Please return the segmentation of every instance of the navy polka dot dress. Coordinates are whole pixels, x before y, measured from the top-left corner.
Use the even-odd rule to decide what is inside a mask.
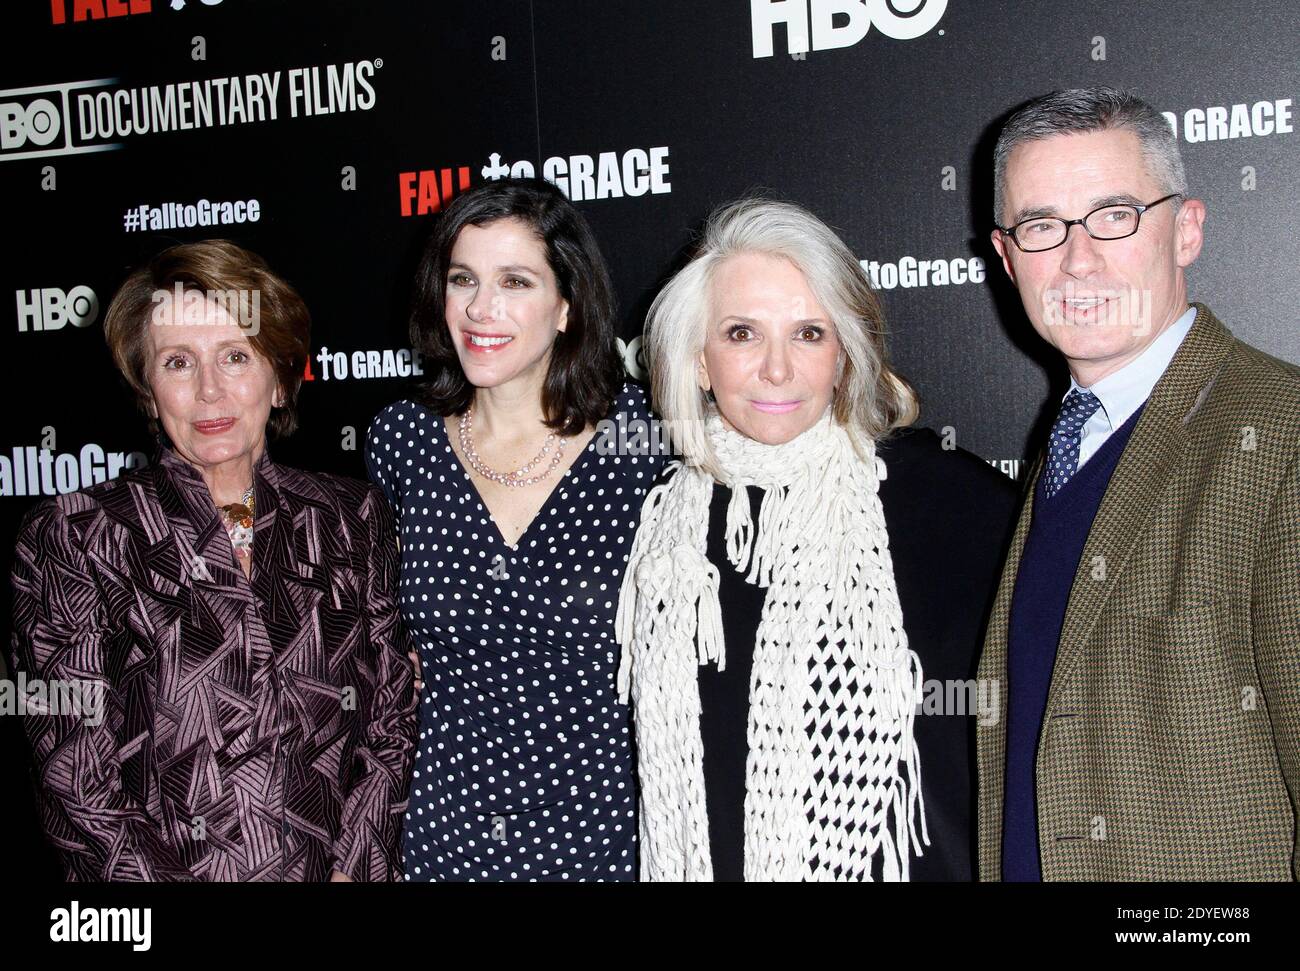
[[[420,735],[403,834],[406,880],[630,880],[635,878],[635,790],[627,708],[617,703],[615,680],[620,652],[613,635],[619,587],[644,498],[664,462],[645,447],[649,414],[643,391],[625,384],[610,416],[558,483],[515,547],[507,546],[450,444],[442,418],[409,400],[390,405],[376,417],[368,433],[366,460],[372,479],[385,491],[396,512],[401,548],[400,601],[405,622],[419,650],[425,687],[420,707]]]

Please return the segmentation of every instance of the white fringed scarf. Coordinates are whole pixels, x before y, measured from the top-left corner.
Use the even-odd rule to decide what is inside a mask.
[[[726,518],[727,557],[733,567],[767,588],[754,652],[750,688],[743,872],[747,881],[869,880],[877,853],[884,880],[907,880],[910,848],[929,844],[912,722],[923,684],[919,660],[907,645],[878,488],[885,471],[870,441],[859,450],[827,411],[817,424],[787,444],[769,447],[726,429],[715,415],[706,425],[731,495]],[[718,568],[705,556],[713,479],[706,472],[677,463],[671,479],[648,494],[622,586],[615,631],[624,651],[617,681],[621,698],[633,698],[641,785],[640,866],[642,880],[711,880],[712,874],[702,761],[698,666],[713,661],[725,668],[725,649],[718,595]],[[764,489],[756,535],[745,487]]]

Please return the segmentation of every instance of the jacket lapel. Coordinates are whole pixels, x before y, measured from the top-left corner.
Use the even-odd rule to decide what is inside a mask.
[[[171,578],[182,585],[222,590],[226,595],[237,595],[239,568],[235,561],[229,538],[201,474],[170,449],[162,448],[154,467],[155,492],[162,510],[165,529],[179,545],[179,576]],[[149,538],[154,543],[160,538],[151,534]]]
[[[247,579],[235,560],[230,541],[201,474],[170,449],[163,449],[155,466],[154,483],[164,522],[180,546],[180,576],[174,578],[180,585],[193,587],[192,610],[203,613],[210,612],[209,596],[244,602],[244,623],[249,627],[252,661],[266,660],[267,649],[278,654],[289,646],[298,629],[297,612],[283,580],[284,571],[297,575],[292,523],[283,503],[281,475],[265,450],[254,467],[254,533],[252,574]]]
[[[990,724],[977,726],[978,778],[979,880],[999,880],[1005,769],[1006,720],[1008,707],[1007,644],[1011,603],[1019,567],[1032,518],[1034,490],[1045,461],[1041,453],[1030,469],[1020,516],[1010,544],[1001,579],[990,615],[977,675],[979,683],[996,685],[996,717]]]
[[[292,515],[285,501],[285,484],[278,468],[264,453],[255,467],[255,518],[251,583],[255,604],[275,655],[283,656],[299,633],[300,619],[286,580],[298,574]]]
[[[1117,465],[1095,517],[1079,563],[1063,623],[1047,704],[1050,712],[1092,632],[1100,612],[1123,573],[1130,554],[1162,492],[1181,459],[1188,434],[1188,423],[1203,403],[1233,343],[1232,335],[1203,305],[1197,304],[1195,323],[1152,392]]]

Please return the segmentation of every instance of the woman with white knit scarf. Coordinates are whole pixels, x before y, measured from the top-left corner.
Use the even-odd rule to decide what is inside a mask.
[[[842,880],[971,879],[970,715],[922,705],[935,673],[969,680],[1016,500],[1011,482],[968,453],[944,447],[931,431],[902,430],[917,417],[916,395],[887,365],[880,308],[860,265],[842,241],[814,215],[792,204],[753,199],[727,205],[712,216],[697,254],[657,297],[649,312],[644,340],[655,402],[680,459],[647,498],[624,580],[616,623],[623,654],[618,687],[634,704],[640,787],[640,874],[644,880]],[[894,564],[900,545],[907,548],[908,610],[904,610]],[[894,516],[881,505],[896,457],[901,479]],[[924,627],[925,650],[908,634]]]

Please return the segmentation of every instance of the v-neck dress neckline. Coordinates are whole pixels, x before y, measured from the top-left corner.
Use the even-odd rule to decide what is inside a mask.
[[[553,481],[552,486],[541,506],[513,544],[507,543],[500,526],[464,462],[451,443],[444,417],[433,415],[435,435],[448,450],[461,474],[461,480],[470,497],[493,528],[494,538],[503,548],[517,553],[542,518],[550,513],[553,502],[564,490],[566,480],[578,478],[575,473],[581,472],[600,436],[599,429],[593,434],[582,451],[569,467]]]

